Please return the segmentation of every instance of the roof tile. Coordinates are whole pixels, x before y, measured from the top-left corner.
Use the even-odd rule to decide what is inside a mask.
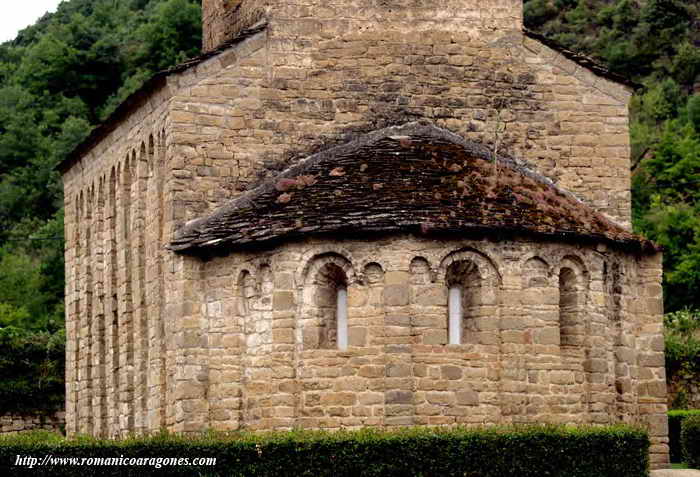
[[[506,233],[522,233],[561,239],[589,240],[622,245],[640,251],[657,250],[653,243],[635,235],[558,187],[550,180],[534,172],[523,163],[507,157],[500,157],[494,164],[492,152],[481,145],[468,142],[459,136],[426,122],[417,122],[373,132],[347,144],[335,147],[306,158],[224,206],[209,216],[192,222],[181,229],[171,244],[172,250],[193,252],[214,247],[228,248],[319,233],[414,232],[428,234],[451,232]]]

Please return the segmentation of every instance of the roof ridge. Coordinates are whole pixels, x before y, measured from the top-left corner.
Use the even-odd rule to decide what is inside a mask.
[[[436,231],[463,230],[518,230],[540,236],[565,237],[582,237],[605,242],[632,244],[644,250],[654,246],[631,232],[531,168],[526,163],[500,154],[496,159],[504,167],[495,179],[491,174],[492,151],[482,144],[469,141],[428,121],[423,120],[377,130],[340,145],[309,155],[205,216],[187,223],[178,229],[169,248],[178,251],[201,249],[227,243],[239,245],[313,233],[351,231],[396,231],[418,227]],[[399,179],[387,178],[382,171],[396,164]],[[337,210],[327,208],[333,202]],[[395,155],[401,162],[393,163]]]
[[[578,52],[570,50],[556,40],[526,28],[523,28],[523,34],[528,37],[533,39],[558,52],[567,58],[590,71],[594,74],[620,84],[627,86],[636,90],[644,86],[624,76],[614,72],[598,61],[588,56]]]
[[[280,180],[296,176],[307,168],[329,157],[338,155],[371,145],[383,139],[389,139],[422,135],[435,138],[445,139],[456,145],[463,146],[478,157],[489,160],[493,160],[493,153],[482,144],[465,140],[462,136],[436,125],[430,121],[423,119],[388,127],[366,133],[348,142],[331,147],[317,152],[298,160],[283,170],[259,183],[256,187],[245,191],[239,196],[218,208],[206,216],[189,221],[180,229],[183,233],[188,229],[193,228],[203,222],[211,219],[242,206],[253,206],[252,197],[271,191],[276,183]],[[511,157],[500,153],[497,158],[500,162],[513,166],[517,169],[571,197],[583,204],[583,202],[570,192],[557,186],[552,180],[534,171],[522,161],[517,161]]]

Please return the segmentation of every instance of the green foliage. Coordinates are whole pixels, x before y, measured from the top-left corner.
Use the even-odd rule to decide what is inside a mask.
[[[672,78],[666,78],[665,80],[655,83],[650,84],[643,96],[641,110],[638,114],[640,119],[653,122],[658,122],[675,118],[678,114],[679,109],[682,105],[683,95],[679,86]]]
[[[695,415],[682,420],[681,441],[684,459],[690,468],[700,469],[700,415]]]
[[[4,328],[7,327],[20,327],[25,326],[28,322],[31,326],[31,315],[24,306],[17,306],[5,303],[0,303],[0,327]]]
[[[664,281],[666,309],[670,311],[679,310],[686,306],[700,307],[700,136],[687,119],[678,118],[667,122],[658,142],[654,147],[654,153],[644,160],[633,182],[634,194],[634,216],[636,229],[664,247]]]
[[[180,437],[163,434],[152,437],[117,441],[99,441],[88,437],[67,441],[45,433],[0,438],[0,465],[16,476],[153,476],[157,475],[262,476],[388,476],[461,476],[500,477],[504,476],[599,477],[636,477],[647,475],[649,439],[645,431],[620,426],[588,428],[539,427],[504,428],[486,430],[414,428],[391,432],[368,430],[330,433],[301,431],[260,434],[211,434],[193,437]],[[129,466],[37,467],[31,469],[13,466],[17,455],[43,456],[47,454],[77,458],[116,457],[216,457],[215,467],[170,466],[161,468]]]
[[[673,409],[684,409],[688,407],[688,394],[692,392],[693,384],[699,381],[700,373],[700,311],[683,310],[678,312],[667,314],[664,319],[665,355],[668,387],[675,395],[672,405]],[[671,454],[673,461],[680,461],[680,446],[679,442],[680,430],[680,421],[689,414],[684,411],[669,412],[669,429],[671,441]]]
[[[687,106],[688,119],[690,123],[694,129],[696,133],[700,134],[700,95],[694,95],[689,98]]]
[[[665,344],[665,356],[667,375],[668,380],[672,382],[692,380],[693,376],[700,375],[700,312],[685,310],[667,314],[664,319],[665,328],[664,332]],[[684,406],[683,402],[675,402],[675,406]],[[679,394],[682,399],[681,393],[685,390],[680,389]]]
[[[693,45],[688,41],[675,45],[676,53],[673,58],[670,72],[674,78],[679,84],[692,85],[700,73],[700,49]]]
[[[4,326],[0,331],[0,408],[5,412],[16,412],[43,410],[49,412],[61,409],[64,404],[64,385],[65,337],[63,329],[54,333],[28,331],[22,327]],[[25,312],[14,310],[7,305],[0,305],[0,319],[9,319],[26,320],[29,315]]]
[[[34,25],[22,31],[14,41],[0,45],[0,271],[0,344],[3,348],[0,372],[4,378],[0,383],[0,411],[6,411],[18,406],[53,406],[62,400],[63,368],[61,332],[63,325],[63,296],[64,286],[62,189],[59,175],[54,169],[87,135],[92,128],[116,108],[117,104],[159,69],[166,68],[198,53],[201,40],[200,0],[69,0],[61,3],[55,13],[45,15]],[[41,392],[48,393],[48,400],[39,399]]]
[[[685,419],[692,416],[700,416],[700,410],[673,410],[668,412],[669,436],[670,460],[675,463],[683,461],[683,455],[681,439],[681,434],[682,424]]]
[[[60,179],[54,169],[86,136],[94,125],[115,108],[116,102],[137,88],[158,69],[165,68],[198,53],[201,40],[200,9],[198,0],[157,0],[118,2],[111,0],[70,0],[60,4],[56,13],[46,15],[36,24],[22,31],[15,40],[0,46],[0,265],[4,273],[0,278],[0,303],[27,311],[35,325],[56,321],[62,306],[63,283],[62,202]],[[33,242],[39,238],[50,238],[43,242]]]
[[[525,27],[532,28],[553,18],[556,17],[557,9],[547,0],[525,0],[524,7]]]
[[[144,23],[136,30],[135,35],[140,40],[132,61],[141,69],[154,70],[160,70],[170,67],[174,62],[180,62],[199,53],[199,49],[201,42],[201,11],[197,4],[187,0],[172,0],[156,5],[150,14],[151,21]]]

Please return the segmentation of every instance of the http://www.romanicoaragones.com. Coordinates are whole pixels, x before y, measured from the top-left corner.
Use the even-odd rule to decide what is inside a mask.
[[[216,465],[216,457],[210,457],[195,458],[183,457],[176,458],[170,457],[127,457],[123,456],[115,457],[76,457],[54,456],[49,454],[40,457],[17,455],[15,461],[15,466],[31,468],[49,466],[121,466],[144,467],[152,467],[158,469],[171,466],[187,466],[212,467]]]

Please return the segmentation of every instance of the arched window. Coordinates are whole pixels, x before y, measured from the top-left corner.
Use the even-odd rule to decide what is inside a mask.
[[[528,260],[523,267],[522,286],[523,290],[530,289],[534,289],[541,290],[547,288],[548,284],[548,271],[549,267],[545,261],[538,257],[533,257]]]
[[[316,279],[315,305],[318,311],[318,318],[319,332],[318,347],[322,349],[347,349],[348,341],[348,321],[347,278],[343,269],[334,263],[326,263],[318,272]]]
[[[619,262],[614,262],[612,266],[612,284],[610,292],[612,303],[612,321],[617,324],[621,322],[623,291],[623,273],[622,268]]]
[[[578,340],[576,339],[578,323],[578,307],[577,278],[575,272],[569,268],[562,268],[559,277],[559,293],[560,339],[561,346],[569,346],[576,345]]]
[[[480,322],[481,287],[482,281],[477,265],[470,260],[463,260],[452,263],[447,270],[446,282],[448,289],[448,344],[458,344],[469,343],[476,344],[480,343],[479,333],[481,329]]]
[[[240,316],[247,317],[251,310],[252,301],[255,296],[256,288],[255,280],[249,271],[245,270],[240,273],[238,284],[238,311]]]

